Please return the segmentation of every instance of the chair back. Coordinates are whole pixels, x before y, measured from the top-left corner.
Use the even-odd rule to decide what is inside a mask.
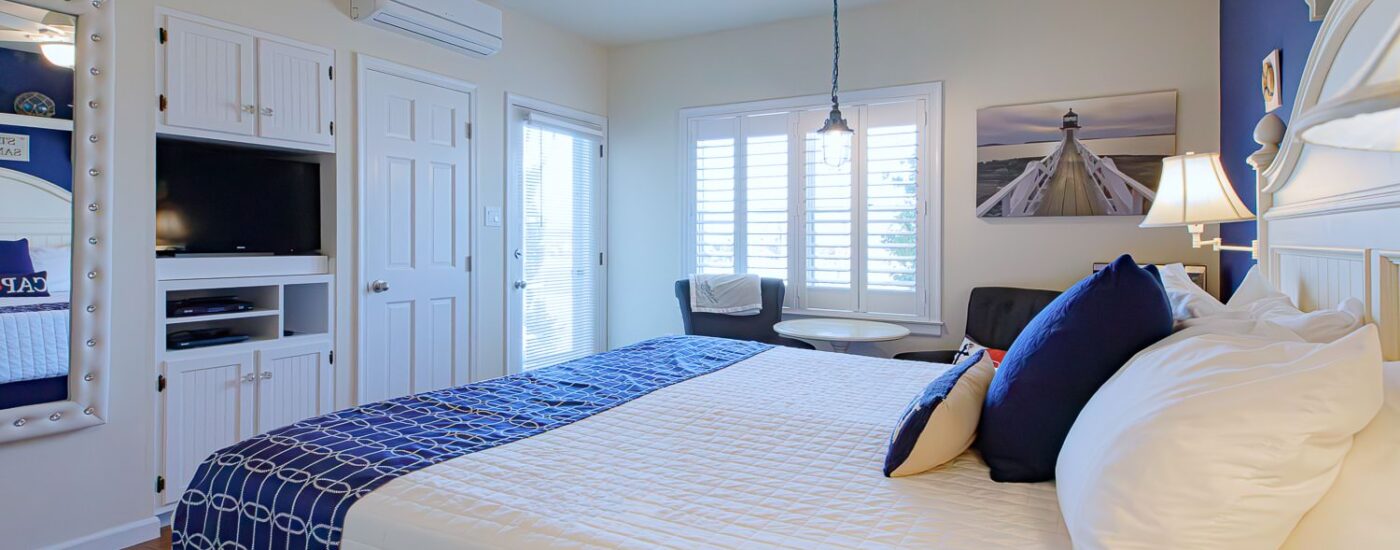
[[[787,346],[810,347],[778,335],[772,326],[782,320],[782,306],[785,296],[784,281],[774,278],[762,278],[761,283],[761,294],[762,308],[758,314],[750,316],[737,316],[709,313],[696,313],[691,310],[690,291],[690,282],[688,278],[676,281],[675,290],[686,334],[754,341]]]
[[[994,349],[1007,350],[1033,318],[1061,293],[1057,291],[999,287],[981,287],[972,289],[968,309],[966,335],[982,345]]]

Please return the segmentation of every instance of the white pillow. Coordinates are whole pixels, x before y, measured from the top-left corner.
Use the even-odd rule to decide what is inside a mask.
[[[1242,307],[1261,299],[1284,295],[1273,288],[1260,272],[1257,264],[1248,271],[1246,277],[1226,304],[1231,307]]]
[[[1305,515],[1283,547],[1287,550],[1307,550],[1319,548],[1342,548],[1357,549],[1380,548],[1400,548],[1400,523],[1397,519],[1397,505],[1400,501],[1400,363],[1385,364],[1384,405],[1376,418],[1358,434],[1335,482],[1319,503]]]
[[[50,293],[66,293],[71,291],[71,276],[72,266],[71,262],[72,248],[66,247],[37,247],[31,248],[30,255],[36,271],[47,271],[47,288]]]
[[[906,408],[890,437],[883,473],[888,477],[900,477],[922,473],[947,463],[966,451],[974,440],[984,400],[995,373],[995,366],[989,354],[983,351],[952,367],[928,385]]]
[[[1187,273],[1183,264],[1177,263],[1163,266],[1158,269],[1171,304],[1174,318],[1177,322],[1194,318],[1218,314],[1225,309],[1225,305],[1192,281]]]
[[[1328,345],[1231,334],[1208,334],[1188,337],[1141,352],[1102,387],[1081,412],[1062,449],[1057,466],[1057,489],[1063,516],[1076,548],[1181,548],[1204,549],[1278,548],[1301,518],[1330,488],[1356,433],[1374,418],[1381,405],[1381,355],[1377,329],[1371,325]]]

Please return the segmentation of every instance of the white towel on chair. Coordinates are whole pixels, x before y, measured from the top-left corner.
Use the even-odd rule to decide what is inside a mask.
[[[762,308],[761,279],[758,275],[745,274],[707,275],[694,274],[690,276],[691,311],[699,313],[714,313],[738,316],[750,316],[759,314]]]

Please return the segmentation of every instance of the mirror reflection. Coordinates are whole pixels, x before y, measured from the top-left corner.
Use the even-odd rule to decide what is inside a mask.
[[[72,288],[73,80],[75,17],[4,0],[0,0],[0,409],[66,399],[69,367],[70,299]]]

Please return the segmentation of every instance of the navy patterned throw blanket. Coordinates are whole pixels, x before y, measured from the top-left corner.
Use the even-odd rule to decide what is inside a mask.
[[[766,344],[703,337],[679,336],[659,338],[551,367],[454,388],[375,403],[299,422],[216,452],[201,465],[179,503],[172,523],[174,548],[230,550],[276,548],[310,549],[338,547],[347,510],[360,498],[396,478],[443,461],[513,442],[576,422],[674,384],[725,368],[773,347]]]

